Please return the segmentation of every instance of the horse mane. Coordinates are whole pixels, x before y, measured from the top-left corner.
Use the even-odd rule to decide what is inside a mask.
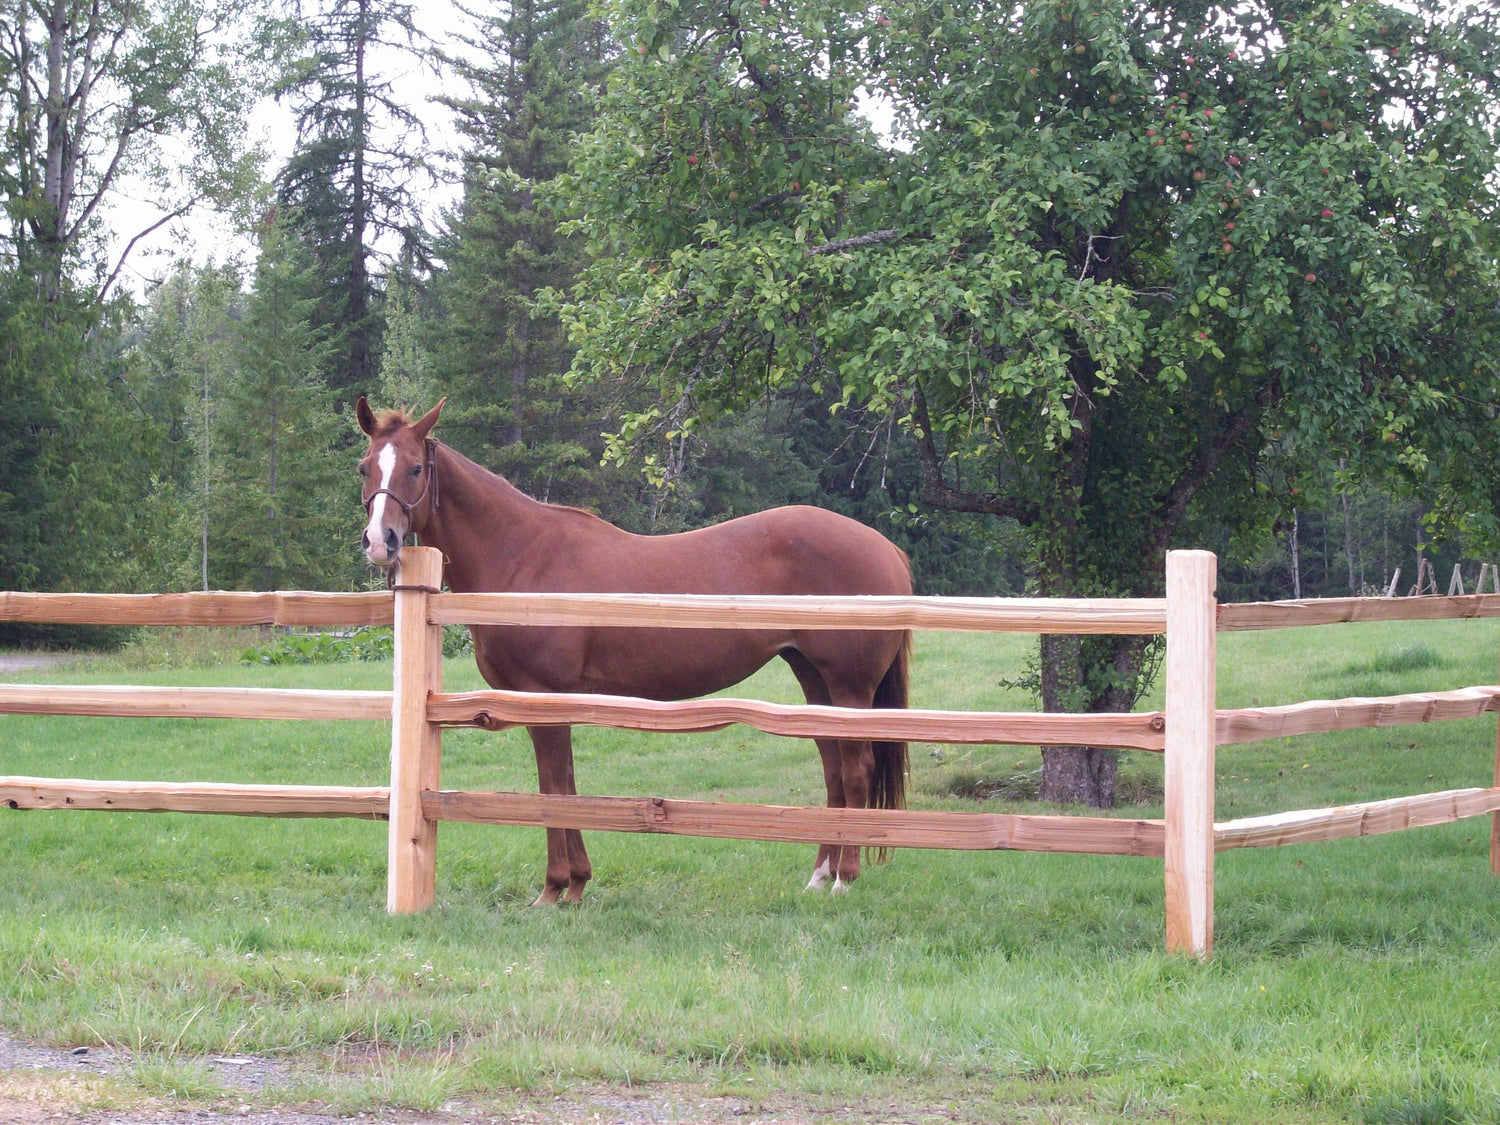
[[[524,491],[503,475],[475,461],[445,442],[437,441],[437,445],[460,463],[469,467],[503,489],[531,504],[537,505],[553,513],[566,514],[611,527],[617,527],[597,513],[586,508],[556,503],[539,499]],[[395,415],[398,423],[406,418],[398,411],[386,411],[377,417],[377,433],[384,433],[384,424],[389,416]]]
[[[412,420],[404,410],[398,409],[384,409],[375,414],[375,431],[372,436],[376,438],[383,437],[393,432],[401,426],[411,424]]]

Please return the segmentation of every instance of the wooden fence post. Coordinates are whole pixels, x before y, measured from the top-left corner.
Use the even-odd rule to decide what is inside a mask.
[[[414,913],[429,907],[434,899],[437,823],[422,816],[421,792],[439,788],[441,727],[427,721],[427,694],[441,690],[442,626],[429,624],[428,598],[440,589],[442,578],[442,552],[430,547],[404,547],[399,554],[394,591],[394,667],[389,808],[387,910],[391,913]]]
[[[1500,810],[1491,814],[1491,832],[1490,865],[1492,876],[1500,877]],[[1500,787],[1500,727],[1497,727],[1494,781],[1495,787]],[[1500,573],[1497,573],[1496,582],[1500,585]],[[1483,576],[1481,576],[1481,586],[1478,592],[1482,594],[1482,582]]]
[[[1205,959],[1211,955],[1213,932],[1214,795],[1216,680],[1216,556],[1207,551],[1170,551],[1166,557],[1166,587],[1165,872],[1167,951]]]

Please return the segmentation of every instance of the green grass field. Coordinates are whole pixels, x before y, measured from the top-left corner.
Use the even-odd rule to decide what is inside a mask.
[[[112,1043],[133,1063],[99,1098],[168,1097],[204,1105],[224,1096],[204,1058],[234,1053],[285,1057],[295,1076],[256,1097],[266,1105],[320,1104],[344,1111],[486,1105],[600,1088],[731,1096],[787,1119],[839,1114],[873,1119],[1500,1122],[1500,885],[1488,875],[1488,818],[1382,837],[1221,854],[1217,866],[1216,958],[1206,966],[1164,955],[1162,863],[1150,859],[903,851],[840,898],[804,893],[812,847],[593,833],[587,837],[596,875],[583,909],[528,909],[544,868],[541,831],[447,824],[439,831],[438,906],[423,917],[385,915],[383,823],[120,813],[0,812],[0,1029],[54,1045]],[[386,725],[1,717],[0,773],[67,777],[365,784],[387,781]],[[1494,683],[1500,632],[1492,622],[1352,626],[1220,637],[1221,707]],[[1491,783],[1496,726],[1493,719],[1224,747],[1218,757],[1218,819]],[[653,736],[589,729],[577,734],[579,787],[585,792],[820,805],[822,780],[812,746],[734,727],[712,736]],[[126,655],[24,680],[386,688],[389,664],[254,668],[148,642]],[[1032,639],[928,634],[917,638],[913,705],[1020,710],[1030,701],[995,685],[1019,673]],[[913,806],[962,810],[1032,808],[948,797],[965,780],[1024,777],[1040,763],[1033,748],[913,747]],[[444,787],[533,790],[534,764],[524,734],[459,731],[444,735]],[[1149,755],[1124,757],[1130,792],[1159,795],[1160,763]],[[766,671],[736,693],[795,702],[790,674]],[[471,663],[449,662],[450,690],[481,686]],[[1121,812],[1159,817],[1149,802]]]

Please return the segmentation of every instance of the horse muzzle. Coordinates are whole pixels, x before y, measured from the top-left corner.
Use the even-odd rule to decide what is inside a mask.
[[[379,543],[372,542],[368,529],[362,534],[361,545],[368,561],[373,565],[379,567],[388,567],[395,564],[400,551],[401,541],[395,530],[387,526],[383,531],[383,537]]]

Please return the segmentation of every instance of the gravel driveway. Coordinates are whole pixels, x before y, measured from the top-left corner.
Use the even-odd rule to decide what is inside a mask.
[[[0,652],[0,675],[12,674],[26,671],[50,669],[64,665],[77,659],[76,654],[66,653],[28,652]]]

